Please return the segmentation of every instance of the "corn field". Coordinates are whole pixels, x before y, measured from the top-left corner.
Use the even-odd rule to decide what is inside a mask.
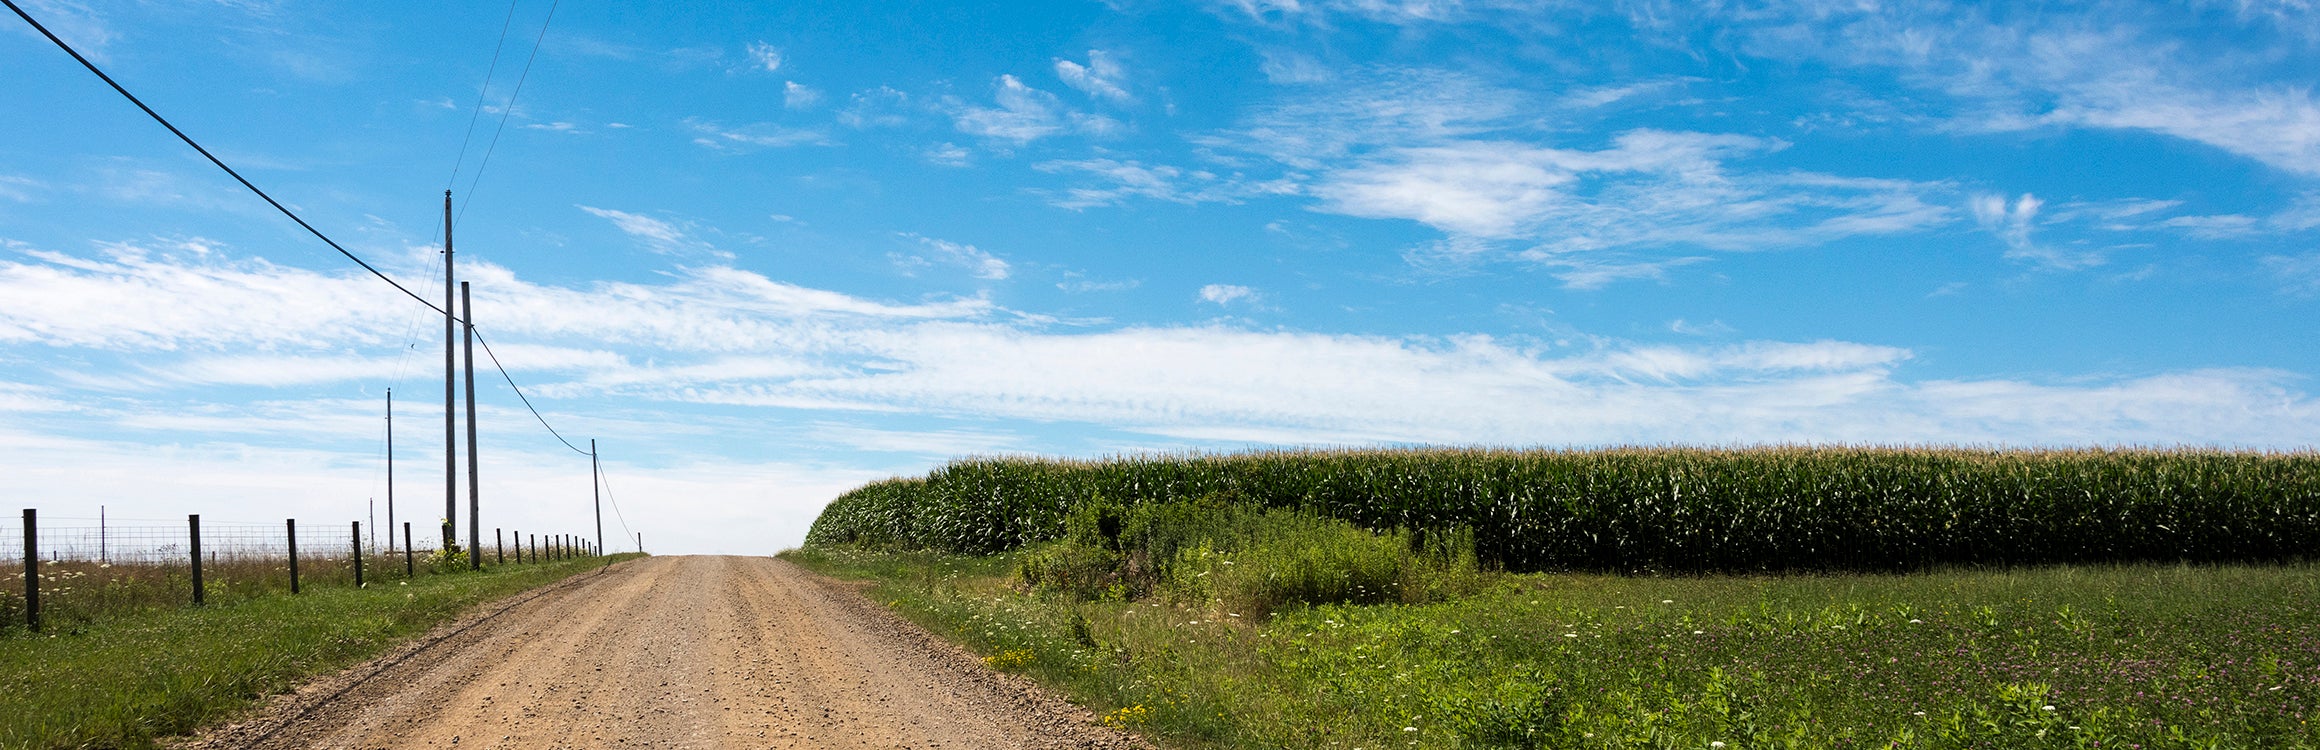
[[[1129,504],[1223,496],[1264,505],[1309,509],[1374,529],[1471,529],[1482,561],[1515,572],[1572,569],[1647,572],[1898,570],[1944,565],[2009,565],[2151,561],[2276,561],[2320,557],[2320,454],[2191,450],[1995,450],[1944,448],[1769,447],[1720,449],[1274,451],[1224,455],[1145,456],[1086,461],[971,457],[918,477],[866,484],[835,499],[815,521],[806,542],[983,554],[1056,538],[1069,509],[1094,497]]]

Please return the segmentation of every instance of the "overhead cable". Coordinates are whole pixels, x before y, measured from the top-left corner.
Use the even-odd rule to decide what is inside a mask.
[[[583,456],[594,455],[589,452],[578,448],[559,434],[532,405],[501,363],[497,360],[488,343],[480,331],[475,331],[477,342],[482,343],[487,355],[506,381],[530,411],[548,431],[569,448]]]
[[[554,15],[561,0],[554,0],[535,40],[535,44],[516,85],[503,108],[502,116],[468,189],[469,202],[460,206],[458,217],[463,218],[465,210],[473,203],[473,196],[484,172],[487,168],[492,154],[496,151],[496,145],[519,96]]]
[[[338,252],[413,299],[441,314],[449,313],[406,288],[340,245],[249,181],[128,91],[79,52],[33,18],[13,0],[0,0],[12,11],[148,115],[242,185]]]
[[[621,513],[616,498],[609,485],[609,481],[599,465],[596,471],[598,478],[604,488],[606,498],[611,501],[616,513],[616,519],[620,524],[624,532],[628,537],[633,538],[635,532],[626,525],[624,517]]]
[[[503,21],[503,26],[485,77],[463,138],[462,144],[452,172],[445,185],[446,190],[451,189],[464,162],[464,156],[470,143],[475,125],[478,120],[501,54],[508,29],[512,24],[512,19],[518,0],[510,0],[508,11]]]

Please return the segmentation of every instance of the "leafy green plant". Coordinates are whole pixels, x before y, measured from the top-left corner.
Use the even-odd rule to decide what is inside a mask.
[[[1564,720],[1570,703],[1561,686],[1550,678],[1535,671],[1527,671],[1517,677],[1506,680],[1486,692],[1457,694],[1436,700],[1433,709],[1457,736],[1459,747],[1493,750],[1543,750],[1570,746],[1575,734]]]
[[[467,552],[455,545],[429,552],[423,563],[431,572],[438,574],[458,573],[470,569],[470,563]]]

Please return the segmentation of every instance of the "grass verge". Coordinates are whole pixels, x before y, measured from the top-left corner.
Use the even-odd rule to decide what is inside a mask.
[[[474,606],[607,565],[605,557],[493,567],[474,573],[428,576],[364,588],[316,587],[302,594],[251,597],[201,608],[187,607],[145,611],[65,629],[0,638],[0,748],[153,747],[159,738],[183,733],[227,717],[266,696],[288,690],[306,679],[357,664]],[[613,562],[640,555],[614,555]]]
[[[985,655],[987,665],[1032,676],[1102,714],[1104,723],[1144,732],[1171,747],[1424,748],[2320,748],[2320,565],[2138,565],[1812,576],[1635,577],[1561,574],[1488,575],[1467,593],[1421,603],[1291,605],[1260,621],[1214,600],[1105,597],[1093,601],[1023,586],[1020,562],[1043,549],[986,556],[871,552],[843,546],[817,546],[784,555],[826,575],[874,582],[867,592],[903,616]]]

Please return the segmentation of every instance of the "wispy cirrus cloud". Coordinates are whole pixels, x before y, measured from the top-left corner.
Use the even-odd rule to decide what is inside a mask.
[[[909,270],[940,265],[964,268],[975,278],[989,280],[1004,280],[1010,276],[1010,264],[986,251],[969,244],[958,243],[911,233],[901,233],[900,237],[912,241],[917,248],[916,252],[898,253],[893,256],[898,264]]]
[[[1101,49],[1088,51],[1089,62],[1085,64],[1058,58],[1054,64],[1055,73],[1065,84],[1094,98],[1120,103],[1132,102],[1133,98],[1124,87],[1126,72],[1124,67],[1110,54]]]
[[[1223,306],[1229,306],[1235,303],[1255,303],[1260,297],[1257,291],[1247,286],[1226,284],[1208,284],[1200,288],[1197,296],[1203,302]]]
[[[688,118],[685,123],[696,135],[692,143],[714,150],[739,152],[773,148],[785,148],[801,146],[833,146],[838,144],[828,134],[818,129],[790,127],[772,123],[754,123],[737,126],[728,126],[714,122]]]
[[[583,205],[575,206],[590,215],[608,220],[623,233],[640,241],[653,252],[666,255],[705,255],[727,258],[732,257],[730,253],[716,248],[711,244],[694,237],[678,226],[668,221],[641,214]]]
[[[33,200],[36,193],[43,192],[47,189],[46,183],[23,176],[0,174],[0,199],[22,202],[29,202]]]
[[[809,109],[819,104],[822,99],[822,93],[818,90],[795,81],[785,81],[783,91],[783,104],[786,109],[797,110]]]
[[[2000,132],[2044,128],[2081,128],[2140,131],[2207,145],[2287,172],[2320,176],[2320,102],[2311,95],[2310,81],[2285,82],[2267,73],[2275,56],[2247,38],[2205,38],[2160,32],[2197,23],[2191,10],[2100,4],[2076,13],[2043,14],[2020,9],[1929,3],[1892,6],[1800,3],[1773,6],[1760,13],[1705,12],[1689,22],[1733,25],[1750,55],[1778,59],[1817,59],[1859,69],[1895,69],[1913,86],[1953,97],[1965,107],[1948,119],[1950,127],[1966,131]]]
[[[1976,220],[1983,229],[1997,235],[2007,248],[2004,257],[2055,270],[2078,270],[2101,265],[2107,261],[2099,251],[2067,250],[2036,241],[2032,235],[2044,203],[2033,194],[2024,193],[2011,202],[1997,194],[1974,195],[1970,205]]]
[[[1444,233],[1444,241],[1414,246],[1407,256],[1426,266],[1513,261],[1545,268],[1575,288],[1594,288],[1621,279],[1661,277],[1667,270],[1701,261],[1700,251],[1730,252],[1808,246],[1847,238],[1916,232],[1954,220],[1952,188],[1942,183],[1838,175],[1754,166],[1790,144],[1762,136],[1633,128],[1595,144],[1559,144],[1571,136],[1539,127],[1534,112],[1541,107],[1588,108],[1661,87],[1659,82],[1642,89],[1548,99],[1440,71],[1372,71],[1365,77],[1261,107],[1234,130],[1195,139],[1216,154],[1252,154],[1271,163],[1262,177],[1240,165],[1231,173],[1110,157],[1042,162],[1041,171],[1082,176],[1080,183],[1049,193],[1057,206],[1081,210],[1137,199],[1184,203],[1235,202],[1259,196],[1303,197],[1313,210],[1355,217],[1413,221]]]
[[[1104,135],[1122,127],[1119,122],[1108,117],[1077,111],[1065,105],[1053,94],[1028,86],[1013,75],[1002,75],[995,83],[994,106],[982,106],[953,101],[950,109],[955,127],[961,132],[993,140],[1006,141],[1019,145],[1055,135],[1070,134]]]
[[[1062,208],[1077,209],[1116,205],[1132,199],[1146,199],[1185,204],[1210,203],[1236,203],[1253,196],[1291,194],[1299,189],[1292,181],[1281,179],[1253,181],[1241,174],[1221,174],[1203,169],[1189,170],[1170,165],[1149,165],[1136,160],[1095,158],[1076,160],[1054,160],[1033,165],[1035,169],[1047,173],[1084,175],[1099,182],[1100,186],[1083,184],[1048,193],[1052,204]]]

